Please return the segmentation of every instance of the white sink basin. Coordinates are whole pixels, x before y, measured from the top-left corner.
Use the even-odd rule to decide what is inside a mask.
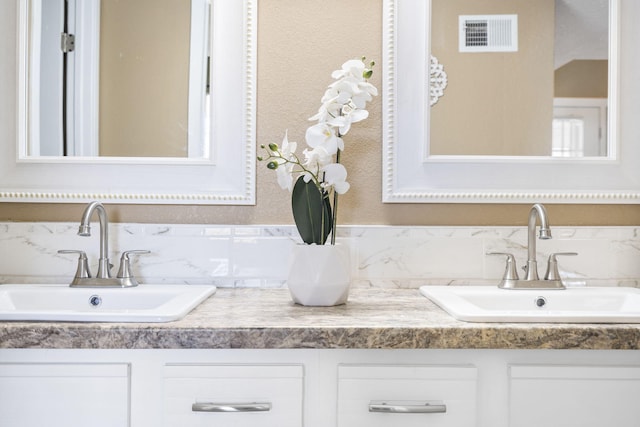
[[[555,323],[640,323],[640,290],[635,288],[612,287],[572,288],[564,290],[510,290],[500,289],[495,286],[422,286],[419,291],[456,319],[471,322],[532,322]]]
[[[121,322],[169,322],[183,317],[217,290],[215,286],[177,285],[152,285],[144,284],[131,288],[71,288],[67,285],[0,285],[0,320],[41,321]]]

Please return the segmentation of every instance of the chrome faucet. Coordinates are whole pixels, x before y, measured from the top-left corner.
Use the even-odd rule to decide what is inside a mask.
[[[130,255],[149,253],[147,250],[131,250],[123,252],[120,261],[120,265],[118,273],[116,277],[112,277],[111,272],[112,266],[109,259],[108,234],[108,226],[109,226],[107,213],[102,203],[95,201],[88,204],[83,213],[78,231],[78,235],[83,236],[90,236],[90,222],[94,212],[97,212],[100,226],[100,247],[98,265],[98,271],[95,277],[91,277],[88,265],[87,257],[84,251],[74,250],[60,250],[59,253],[78,253],[79,257],[77,270],[74,278],[70,285],[72,287],[133,287],[139,285],[131,272]]]
[[[108,217],[105,208],[100,202],[94,201],[87,206],[82,216],[81,223],[78,231],[78,235],[83,236],[91,236],[90,228],[90,221],[94,211],[98,213],[100,228],[100,251],[98,265],[98,270],[96,278],[110,278],[111,274],[110,270],[112,266],[109,261],[108,238]]]
[[[537,203],[532,206],[529,213],[528,228],[528,257],[525,269],[526,269],[525,281],[535,281],[539,280],[536,257],[536,244],[535,235],[537,218],[540,222],[539,239],[551,239],[552,237],[548,222],[546,208],[541,204]]]

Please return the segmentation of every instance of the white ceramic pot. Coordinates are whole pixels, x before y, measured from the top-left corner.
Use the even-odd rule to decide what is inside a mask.
[[[290,262],[290,268],[287,283],[294,302],[306,306],[331,306],[343,304],[347,302],[351,278],[350,273],[350,263],[349,248],[343,245],[312,245],[300,244],[293,247]]]

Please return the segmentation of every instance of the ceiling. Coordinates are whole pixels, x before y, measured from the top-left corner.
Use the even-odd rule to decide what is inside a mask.
[[[556,0],[555,43],[555,65],[556,69],[573,60],[599,59],[604,60],[608,59],[608,26],[609,18],[608,14],[609,4],[608,0]]]

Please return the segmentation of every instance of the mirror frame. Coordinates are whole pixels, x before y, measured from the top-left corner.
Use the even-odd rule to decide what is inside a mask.
[[[630,26],[625,25],[624,18],[620,11],[620,0],[610,0],[609,81],[609,117],[608,136],[610,155],[606,157],[569,158],[498,156],[459,156],[429,155],[429,73],[431,0],[383,0],[383,81],[384,85],[383,132],[383,203],[521,203],[541,202],[558,203],[640,203],[640,141],[634,141],[625,130],[637,130],[632,118],[620,129],[619,114],[639,100],[640,84],[635,82],[633,58],[620,58],[619,51],[621,28],[628,40],[633,40]]]
[[[18,136],[16,144],[7,143],[0,145],[0,202],[63,202],[76,203],[97,200],[114,203],[149,204],[197,204],[244,205],[255,204],[255,163],[257,0],[212,0],[212,31],[211,40],[212,52],[211,159],[89,157],[28,157],[25,150],[28,134],[28,51],[28,0],[16,0],[18,13],[18,91],[17,96]]]

